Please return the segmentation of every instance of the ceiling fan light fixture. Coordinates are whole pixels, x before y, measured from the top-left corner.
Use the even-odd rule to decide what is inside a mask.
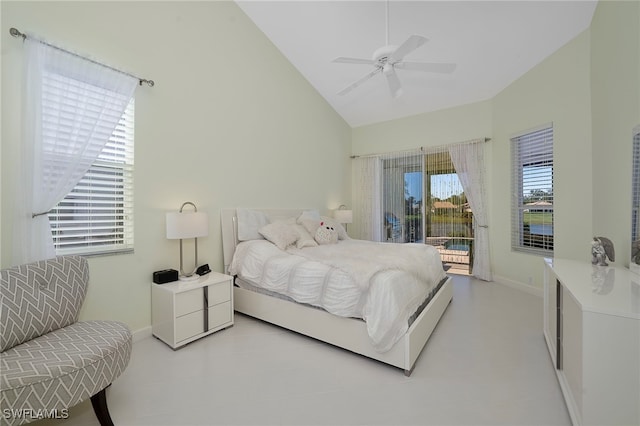
[[[386,1],[386,45],[375,50],[372,56],[372,60],[358,58],[338,57],[332,61],[339,63],[364,64],[374,65],[374,70],[355,82],[338,92],[338,95],[343,95],[351,91],[378,73],[382,73],[386,78],[392,97],[396,98],[402,94],[402,90],[400,82],[395,72],[395,68],[412,70],[426,72],[451,73],[455,68],[455,64],[448,64],[417,62],[405,62],[404,57],[411,53],[429,40],[427,38],[417,35],[412,35],[406,39],[403,43],[398,46],[389,44],[389,24],[388,13],[389,1]]]
[[[373,54],[372,57],[373,61],[380,63],[385,63],[393,52],[397,49],[397,46],[392,45],[388,45],[377,49]]]

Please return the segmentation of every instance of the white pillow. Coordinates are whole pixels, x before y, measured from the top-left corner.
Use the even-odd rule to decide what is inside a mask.
[[[296,243],[297,248],[314,247],[318,245],[317,243],[308,231],[303,226],[299,224],[294,224],[296,225],[292,225],[294,229],[298,234],[298,239]]]
[[[341,240],[345,240],[350,239],[350,238],[347,233],[343,226],[333,218],[323,216],[322,215],[321,220],[336,230],[338,234],[338,238]]]
[[[303,221],[310,220],[315,220],[320,221],[321,217],[318,211],[316,210],[306,210],[308,211],[303,211],[298,217],[296,222],[302,225]]]
[[[250,209],[238,208],[236,211],[238,221],[237,225],[238,231],[238,241],[245,241],[259,239],[264,239],[258,231],[270,222],[266,214],[262,212]]]
[[[317,219],[313,219],[307,218],[301,220],[299,217],[298,221],[310,235],[315,236],[317,230],[320,225],[321,220],[319,218]]]
[[[285,221],[275,221],[260,228],[259,232],[262,236],[282,250],[284,250],[289,246],[293,244],[298,240],[299,236],[292,224]]]

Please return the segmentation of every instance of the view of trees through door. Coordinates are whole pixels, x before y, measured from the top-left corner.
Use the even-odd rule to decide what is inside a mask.
[[[383,235],[385,240],[391,242],[409,242],[430,244],[437,248],[445,264],[451,267],[450,272],[469,273],[473,260],[472,254],[473,240],[473,215],[448,153],[448,151],[434,153],[414,155],[384,160],[383,187],[384,227]]]

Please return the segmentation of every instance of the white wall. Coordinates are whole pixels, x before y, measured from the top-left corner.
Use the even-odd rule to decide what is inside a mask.
[[[490,230],[493,259],[493,269],[497,280],[509,281],[542,287],[542,259],[538,256],[513,252],[511,248],[511,162],[510,139],[514,134],[551,122],[554,128],[554,253],[557,257],[590,260],[592,179],[591,166],[591,128],[589,52],[590,37],[588,29],[505,89],[493,99],[493,151],[492,188]]]
[[[375,124],[354,128],[353,132],[352,151],[354,155],[364,155],[429,146],[438,146],[491,136],[492,111],[490,102],[486,101],[456,107]]]
[[[208,262],[214,270],[222,271],[219,209],[226,207],[314,207],[328,209],[350,201],[350,128],[233,2],[2,2],[2,65],[1,228],[1,265],[11,266],[13,181],[20,149],[20,94],[22,43],[7,33],[11,26],[25,32],[32,31],[53,42],[156,82],[153,88],[143,86],[136,90],[135,254],[90,258],[91,281],[81,318],[109,318],[124,321],[134,330],[150,326],[150,283],[152,271],[178,266],[178,243],[164,238],[164,212],[178,209],[183,201],[194,201],[200,210],[209,213],[210,236],[199,239],[200,263]],[[185,262],[192,257],[192,251],[186,251]]]
[[[611,2],[605,1],[598,4],[591,28],[592,35],[591,60],[592,77],[591,82],[593,120],[592,125],[593,147],[593,234],[611,238],[616,247],[616,264],[628,266],[630,257],[631,235],[631,209],[632,129],[640,124],[640,2]]]

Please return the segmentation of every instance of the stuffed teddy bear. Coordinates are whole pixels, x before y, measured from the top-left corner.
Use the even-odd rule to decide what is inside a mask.
[[[315,239],[317,243],[321,245],[326,244],[336,244],[338,241],[338,234],[336,230],[331,226],[327,223],[321,220],[320,225],[316,231],[314,240]]]

